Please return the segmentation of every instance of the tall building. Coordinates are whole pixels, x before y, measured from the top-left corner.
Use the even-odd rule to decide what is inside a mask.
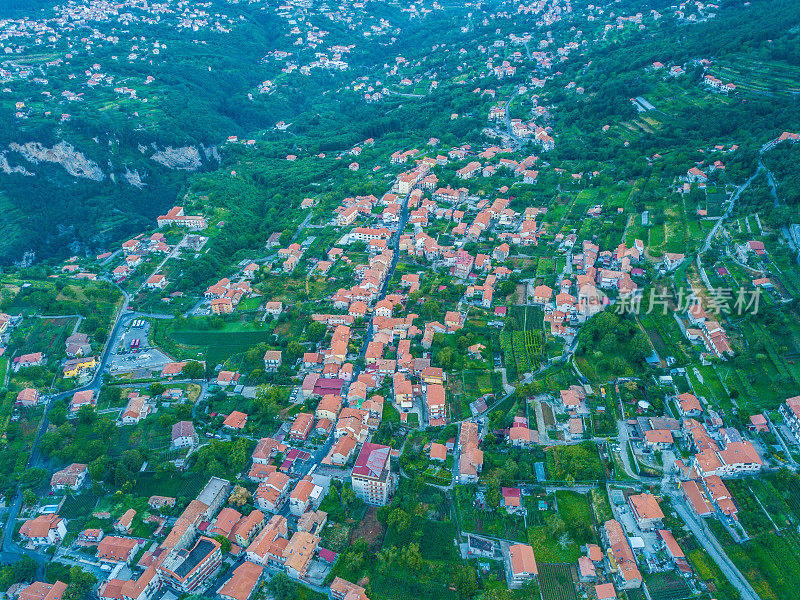
[[[397,484],[397,475],[391,472],[390,453],[390,447],[372,443],[365,443],[362,447],[351,474],[352,487],[357,497],[361,498],[368,504],[381,506],[386,505]]]
[[[217,540],[202,536],[197,541],[191,549],[185,549],[170,553],[160,566],[161,576],[168,585],[184,593],[188,593],[202,585],[216,570],[222,564],[222,555],[220,544]]]

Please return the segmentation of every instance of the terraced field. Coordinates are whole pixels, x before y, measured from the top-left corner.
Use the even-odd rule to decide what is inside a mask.
[[[780,95],[789,95],[794,96],[800,94],[800,68],[772,60],[768,62],[761,61],[750,55],[744,54],[730,56],[711,68],[712,73],[724,82],[733,82],[737,87],[737,91],[759,94]]]

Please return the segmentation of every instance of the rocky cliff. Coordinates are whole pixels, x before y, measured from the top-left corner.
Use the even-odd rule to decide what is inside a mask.
[[[47,162],[60,164],[69,174],[75,177],[84,178],[96,181],[102,181],[106,176],[98,164],[88,158],[67,142],[62,141],[49,148],[38,142],[29,142],[22,144],[13,143],[9,144],[9,150],[19,154],[30,163],[36,164]]]

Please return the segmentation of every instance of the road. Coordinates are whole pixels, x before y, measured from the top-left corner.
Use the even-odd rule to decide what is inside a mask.
[[[382,286],[376,299],[376,303],[385,298],[389,284],[394,274],[399,258],[399,239],[406,226],[408,218],[408,194],[403,199],[401,212],[397,228],[390,239],[393,257]],[[364,335],[362,347],[359,353],[360,363],[364,360],[367,347],[374,335],[373,320],[374,322],[374,310],[368,324]],[[356,381],[361,371],[360,365],[355,367],[352,381]]]
[[[423,98],[426,96],[423,94],[403,93],[385,88],[382,90],[384,94],[387,94],[407,98]]]
[[[103,376],[107,369],[112,352],[120,332],[135,318],[146,315],[130,312],[131,295],[120,288],[123,298],[123,303],[116,315],[107,340],[100,355],[99,361],[91,380],[86,384],[71,390],[51,395],[48,399],[42,419],[31,449],[31,453],[26,468],[39,464],[41,458],[38,446],[49,425],[48,415],[53,405],[57,401],[71,396],[78,391],[89,390],[99,392],[103,382]],[[22,548],[13,541],[13,533],[22,503],[22,492],[19,488],[7,512],[2,534],[3,536],[2,552],[0,552],[0,560],[5,563],[17,561],[24,555],[28,555],[39,563],[40,568],[49,561],[49,557]],[[180,245],[180,242],[157,267],[153,272],[157,272],[174,253]],[[158,314],[158,319],[165,316]]]
[[[508,137],[515,143],[515,149],[519,149],[526,141],[514,134],[511,126],[509,109],[511,102],[520,94],[520,87],[517,87],[511,97],[506,102],[504,106],[504,123]]]
[[[13,541],[13,532],[16,519],[22,504],[22,494],[18,492],[9,508],[7,521],[3,534],[2,550],[0,552],[0,562],[6,564],[18,561],[25,555],[35,560],[39,566],[39,573],[43,572],[44,565],[48,563],[50,558],[43,554],[23,548]]]
[[[742,193],[752,182],[757,176],[761,170],[766,171],[771,193],[774,199],[775,206],[778,206],[779,202],[777,197],[775,185],[771,172],[762,164],[762,156],[766,150],[763,146],[759,151],[758,166],[756,170],[750,178],[743,184],[737,188],[737,190],[732,197],[729,205],[725,212],[715,224],[707,236],[698,254],[702,254],[708,250],[713,239],[719,227],[728,219],[734,208],[736,202]]]
[[[752,587],[726,554],[713,534],[708,529],[705,523],[692,513],[681,496],[674,492],[668,492],[672,499],[672,506],[694,534],[702,546],[709,554],[729,581],[740,593],[744,600],[761,600]]]
[[[639,475],[630,463],[630,458],[628,452],[629,439],[627,425],[624,421],[618,421],[618,442],[620,450],[619,455],[626,473],[630,478],[639,479]]]

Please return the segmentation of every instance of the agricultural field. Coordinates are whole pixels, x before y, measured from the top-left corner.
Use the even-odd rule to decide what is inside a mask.
[[[503,331],[499,334],[499,344],[507,365],[510,363],[514,365],[517,377],[536,370],[539,366],[544,355],[542,325],[542,312],[537,309],[533,310],[526,306],[524,309],[511,311],[521,330]],[[507,371],[508,380],[513,380]]]
[[[681,576],[673,571],[662,573],[654,573],[646,576],[645,579],[647,586],[652,598],[659,600],[684,600],[695,597],[693,591]]]
[[[728,555],[751,583],[763,600],[790,600],[796,597],[795,592],[800,584],[800,537],[796,530],[800,517],[797,493],[800,487],[797,476],[785,471],[780,471],[763,478],[748,478],[728,481],[729,488],[740,510],[740,522],[752,539],[740,544],[733,543],[729,536],[718,536]]]
[[[576,578],[575,565],[544,563],[538,565],[539,571],[539,582],[542,600],[578,600],[578,597],[574,582]]]
[[[781,536],[773,531],[760,535],[741,544],[732,544],[725,547],[726,552],[763,600],[795,600],[800,586],[800,541],[796,534]]]
[[[744,53],[731,55],[712,69],[713,74],[725,81],[730,81],[736,84],[738,90],[752,94],[760,95],[783,95],[787,96],[796,95],[800,90],[800,70],[796,66],[774,60],[766,61],[760,60],[751,54]]]
[[[56,317],[52,318],[42,318],[24,319],[18,330],[14,330],[14,337],[20,336],[25,340],[17,352],[23,354],[35,352],[41,352],[48,357],[52,358],[64,356],[64,340],[72,333],[77,321],[77,317]]]
[[[691,346],[682,333],[672,314],[662,315],[659,311],[655,311],[650,314],[643,314],[639,316],[640,323],[647,334],[655,350],[662,359],[668,356],[676,357],[677,364],[684,365],[691,359]]]
[[[731,479],[728,486],[739,509],[740,522],[751,537],[777,529],[781,530],[792,525],[796,520],[788,506],[771,483],[760,478]]]

